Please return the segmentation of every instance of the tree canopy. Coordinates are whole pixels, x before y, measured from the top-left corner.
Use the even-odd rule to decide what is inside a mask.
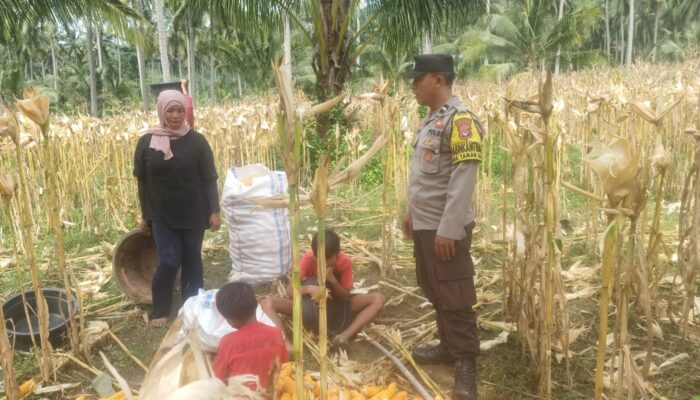
[[[124,103],[149,105],[147,84],[161,82],[165,65],[170,70],[171,80],[188,79],[197,104],[271,92],[274,88],[270,64],[276,54],[282,55],[286,38],[291,50],[291,70],[296,86],[320,100],[347,88],[366,90],[381,75],[400,81],[414,54],[431,45],[433,51],[454,54],[461,79],[503,79],[523,69],[560,66],[562,72],[602,65],[625,65],[635,61],[672,62],[696,56],[700,45],[700,2],[692,0],[636,0],[632,14],[629,0],[575,0],[555,1],[533,0],[256,0],[164,0],[162,17],[157,11],[155,0],[70,0],[0,0],[0,97],[17,97],[25,86],[34,86],[55,98],[53,103],[69,112],[82,111],[103,115],[124,107]],[[163,31],[156,29],[161,18]],[[290,33],[285,37],[285,23]]]

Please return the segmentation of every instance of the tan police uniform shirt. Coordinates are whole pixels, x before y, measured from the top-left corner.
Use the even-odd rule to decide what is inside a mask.
[[[471,204],[482,154],[481,146],[485,136],[485,131],[473,113],[466,108],[457,97],[453,96],[442,108],[428,115],[422,124],[413,143],[414,151],[409,179],[407,211],[411,219],[413,230],[437,230],[438,235],[455,240],[463,239],[466,235],[465,226],[474,221],[474,212]]]

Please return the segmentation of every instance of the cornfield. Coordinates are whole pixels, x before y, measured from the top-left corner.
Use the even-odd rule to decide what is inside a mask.
[[[571,363],[588,352],[595,353],[595,370],[586,384],[595,398],[668,398],[653,385],[670,364],[684,358],[681,354],[656,354],[654,343],[673,330],[697,352],[700,342],[700,298],[697,293],[700,264],[700,80],[697,76],[700,62],[691,61],[676,69],[640,65],[628,70],[594,70],[553,77],[530,73],[518,75],[506,84],[467,83],[457,85],[455,92],[484,121],[489,133],[476,194],[477,227],[474,248],[479,257],[477,272],[481,297],[497,288],[488,318],[514,324],[521,339],[523,360],[528,359],[539,380],[538,396],[551,399],[554,385],[572,386]],[[107,118],[53,116],[44,129],[26,113],[4,109],[3,119],[16,115],[19,135],[12,137],[0,126],[0,183],[3,202],[0,260],[12,259],[23,285],[25,265],[31,267],[33,287],[40,287],[39,274],[59,266],[61,248],[34,253],[33,243],[69,230],[111,237],[135,228],[139,215],[132,165],[133,147],[145,128],[155,123],[155,115],[134,111]],[[373,94],[346,97],[347,111],[356,120],[346,132],[337,126],[322,151],[329,155],[347,150],[342,158],[316,162],[320,173],[311,167],[317,150],[308,144],[314,129],[301,126],[296,111],[279,114],[279,98],[259,99],[196,109],[196,129],[205,135],[213,148],[221,185],[227,168],[258,162],[291,173],[301,207],[310,199],[324,228],[326,196],[333,197],[339,184],[349,182],[343,196],[354,200],[365,195],[368,187],[351,181],[370,155],[380,148],[382,206],[374,210],[383,224],[374,259],[384,279],[411,272],[396,267],[408,266],[396,224],[403,209],[411,139],[421,118],[409,92],[387,93],[389,83],[382,82]],[[596,315],[594,324],[576,316],[571,304],[586,298],[599,302],[586,313]],[[51,356],[49,346],[42,341],[41,371],[48,380]],[[5,332],[1,332],[4,377],[11,377],[11,355],[6,355]],[[79,355],[83,328],[75,324],[71,341],[74,353]],[[68,263],[63,281],[68,288],[81,285]],[[326,394],[326,367],[323,361],[319,392]],[[597,343],[587,348],[580,343],[589,332]],[[306,106],[301,96],[290,91],[284,95]],[[319,345],[320,358],[326,360],[325,339]],[[301,367],[295,376],[299,386],[305,380]],[[431,338],[416,334],[414,344]],[[81,303],[91,299],[76,293]],[[8,399],[15,388],[7,384]]]

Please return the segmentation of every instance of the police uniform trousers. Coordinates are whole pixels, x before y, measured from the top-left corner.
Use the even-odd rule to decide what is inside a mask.
[[[435,309],[438,330],[441,342],[455,359],[474,357],[479,355],[479,343],[477,327],[476,314],[472,309],[476,302],[476,292],[474,282],[474,268],[470,252],[472,233],[475,223],[473,222],[465,227],[467,235],[464,239],[455,242],[455,249],[456,255],[447,261],[440,260],[435,253],[434,244],[437,230],[419,230],[413,231],[414,248],[414,255],[416,262],[417,281],[424,293]]]

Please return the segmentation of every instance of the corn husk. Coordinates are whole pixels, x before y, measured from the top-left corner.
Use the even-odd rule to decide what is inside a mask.
[[[49,102],[48,97],[40,94],[35,89],[29,90],[25,89],[23,93],[24,100],[17,100],[17,105],[21,112],[27,117],[39,126],[42,127],[49,121]]]
[[[662,106],[660,103],[654,110],[649,102],[635,101],[631,102],[630,105],[633,111],[638,115],[647,121],[658,126],[667,113],[680,103],[684,96],[684,93],[682,93],[669,103]]]
[[[0,173],[0,196],[4,201],[9,202],[13,195],[16,189],[17,185],[13,178],[9,174],[5,173]]]
[[[658,173],[663,170],[665,170],[669,162],[665,148],[664,148],[661,136],[658,136],[656,141],[654,153],[652,157],[652,164],[654,168]]]
[[[603,189],[612,205],[617,206],[624,198],[629,198],[636,202],[640,187],[638,176],[640,165],[640,155],[629,140],[625,138],[616,138],[605,145],[600,146],[583,159],[598,175],[601,181]]]
[[[144,379],[140,392],[140,398],[147,399],[154,399],[165,398],[182,387],[192,382],[210,379],[213,375],[210,364],[196,334],[197,329],[193,329],[187,337],[168,348],[162,348],[163,352],[157,354],[157,360],[150,368]],[[169,332],[163,340],[163,344],[167,344],[173,337]]]
[[[258,377],[253,375],[244,375],[230,378],[227,386],[217,378],[212,378],[204,380],[200,380],[187,384],[166,397],[165,400],[213,400],[236,399],[257,400],[263,398],[261,394],[244,385],[247,382],[253,382],[257,383]]]
[[[2,115],[0,115],[0,137],[6,136],[11,138],[11,139],[15,145],[19,145],[19,129],[17,120],[13,112],[8,109],[4,104],[0,104],[0,110],[2,110]]]

